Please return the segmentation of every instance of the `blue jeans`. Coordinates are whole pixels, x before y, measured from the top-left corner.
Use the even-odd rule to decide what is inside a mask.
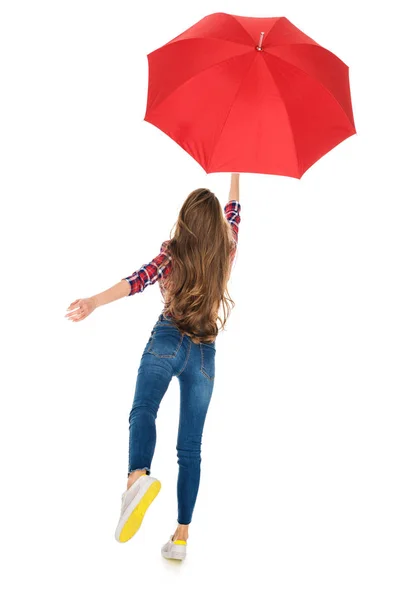
[[[178,378],[180,386],[180,412],[177,445],[177,450],[179,470],[177,486],[178,508],[178,524],[190,524],[199,488],[201,455],[201,443],[204,424],[214,385],[215,371],[215,342],[195,344],[187,335],[180,332],[172,320],[161,313],[152,331],[141,358],[137,379],[133,404],[129,416],[129,459],[128,474],[135,470],[145,470],[149,475],[156,442],[156,428],[155,423],[159,406],[173,376]]]

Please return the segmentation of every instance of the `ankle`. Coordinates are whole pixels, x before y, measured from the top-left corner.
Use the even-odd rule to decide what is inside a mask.
[[[146,475],[147,471],[146,470],[142,470],[138,471],[132,471],[128,477],[127,485],[127,489],[129,489],[133,483],[139,479],[142,475]]]
[[[188,533],[189,526],[187,525],[178,525],[172,539],[172,541],[181,540],[186,542],[187,541],[189,536]]]

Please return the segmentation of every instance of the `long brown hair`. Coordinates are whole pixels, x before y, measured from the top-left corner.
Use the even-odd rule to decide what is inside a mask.
[[[201,342],[208,343],[214,341],[220,329],[224,329],[227,320],[235,304],[230,295],[227,288],[231,267],[231,255],[235,245],[230,226],[223,213],[219,200],[209,189],[199,188],[190,193],[180,210],[177,221],[174,226],[175,231],[168,244],[168,252],[172,260],[172,268],[166,282],[166,290],[165,311],[169,312],[178,328],[189,336],[195,344]],[[222,317],[218,314],[222,305]],[[216,324],[219,320],[221,327]]]

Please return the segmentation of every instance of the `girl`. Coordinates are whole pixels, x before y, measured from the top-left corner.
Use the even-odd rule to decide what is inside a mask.
[[[155,422],[159,406],[173,376],[178,377],[180,388],[180,414],[177,447],[179,470],[177,486],[178,508],[178,524],[175,532],[161,550],[165,558],[185,559],[188,532],[198,492],[200,478],[201,442],[204,424],[214,385],[216,348],[215,341],[219,331],[217,320],[223,330],[234,303],[226,289],[236,251],[240,219],[239,188],[239,174],[232,174],[229,198],[223,212],[217,198],[210,190],[203,188],[193,191],[186,200],[180,210],[173,237],[162,244],[160,253],[151,261],[109,289],[95,296],[74,301],[68,308],[66,317],[75,322],[86,318],[95,308],[123,297],[144,291],[147,286],[159,281],[164,303],[164,308],[153,328],[142,355],[137,378],[133,403],[129,416],[129,456],[127,488],[122,495],[120,519],[115,534],[117,541],[126,542],[137,532],[147,509],[159,492],[161,485],[157,479],[149,475],[156,442]],[[223,309],[223,319],[218,315],[221,304]]]

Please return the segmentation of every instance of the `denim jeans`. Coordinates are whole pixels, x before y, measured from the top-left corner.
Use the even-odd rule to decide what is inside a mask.
[[[152,331],[142,355],[137,377],[133,404],[129,416],[129,459],[128,474],[135,470],[145,470],[149,475],[156,442],[156,427],[155,423],[159,406],[173,376],[178,377],[180,388],[180,412],[177,442],[177,452],[179,469],[177,487],[178,509],[178,524],[187,524],[191,522],[200,482],[201,443],[205,419],[213,391],[215,374],[215,342],[195,344],[186,334],[180,332],[172,320],[161,313]]]

